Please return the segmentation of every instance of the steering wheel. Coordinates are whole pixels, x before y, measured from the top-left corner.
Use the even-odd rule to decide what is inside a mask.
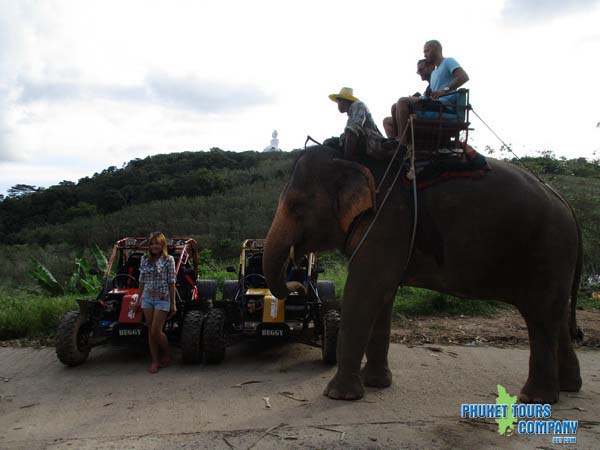
[[[260,274],[249,274],[244,276],[243,281],[244,286],[247,284],[245,283],[250,283],[249,280],[254,277],[258,280],[254,283],[257,284],[258,284],[259,281],[263,283],[266,287],[266,277]]]
[[[121,278],[126,279],[130,279],[132,280],[134,284],[133,288],[138,288],[139,286],[138,280],[134,277],[128,274],[118,274],[113,278],[112,283],[113,288],[120,288],[125,286],[119,286],[117,282],[117,280]],[[123,280],[123,285],[125,281],[126,280]]]

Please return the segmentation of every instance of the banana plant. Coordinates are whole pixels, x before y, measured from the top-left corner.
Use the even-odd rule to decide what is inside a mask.
[[[89,265],[87,260],[83,258],[75,258],[75,268],[64,284],[59,283],[49,269],[36,259],[32,257],[32,267],[29,274],[34,281],[45,291],[49,294],[54,296],[63,295],[66,293],[77,293],[92,294],[98,292],[102,287],[102,278],[106,271],[108,264],[107,259],[103,253],[96,244],[90,251],[99,270],[97,274],[91,274]]]
[[[108,261],[105,255],[96,243],[90,250],[90,251],[95,261],[101,276],[102,275],[105,274],[108,266]]]
[[[29,274],[40,287],[51,295],[59,296],[65,293],[64,287],[60,284],[49,270],[41,263],[34,258],[32,258],[32,267]]]
[[[98,276],[90,274],[90,269],[88,264],[86,260],[82,258],[77,258],[75,262],[76,266],[76,271],[78,274],[78,282],[85,294],[90,294],[98,291],[101,289],[102,285]]]

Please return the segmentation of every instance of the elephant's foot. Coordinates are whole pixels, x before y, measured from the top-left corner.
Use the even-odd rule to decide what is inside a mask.
[[[387,366],[382,366],[376,367],[372,366],[367,363],[360,372],[360,376],[365,386],[372,387],[380,388],[384,388],[389,387],[392,383],[392,374]]]
[[[358,400],[364,396],[364,388],[361,380],[358,374],[347,375],[341,373],[338,369],[338,371],[332,380],[328,384],[324,392],[325,395],[332,399],[349,400]]]
[[[559,398],[559,389],[554,390],[540,389],[533,386],[528,382],[521,390],[519,394],[518,398],[521,403],[538,403],[543,404],[548,403],[552,404],[557,402]]]
[[[575,392],[579,391],[582,385],[582,379],[581,379],[579,362],[575,353],[570,345],[569,341],[566,349],[561,355],[559,352],[559,383],[561,391]]]
[[[576,368],[578,369],[564,370],[561,368],[559,375],[560,390],[570,392],[578,392],[582,385],[582,380],[579,371],[579,367]]]

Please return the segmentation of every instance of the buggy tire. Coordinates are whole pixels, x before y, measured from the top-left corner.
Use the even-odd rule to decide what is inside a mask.
[[[214,280],[199,280],[197,283],[198,296],[198,300],[204,301],[209,300],[216,300],[217,288],[217,282]]]
[[[236,280],[225,280],[223,287],[223,298],[222,296],[223,301],[232,301],[234,300],[239,288],[239,282]]]
[[[214,364],[222,362],[225,358],[226,342],[224,330],[225,328],[225,315],[224,311],[218,308],[211,308],[205,318],[203,333],[203,346],[206,362],[209,364]]]
[[[82,364],[87,358],[91,349],[89,342],[89,336],[85,336],[86,330],[85,324],[79,311],[71,311],[64,315],[59,325],[57,332],[55,348],[58,359],[64,364],[68,366],[76,366]]]
[[[326,364],[333,365],[337,363],[337,351],[338,335],[341,319],[340,311],[331,309],[325,312],[323,318],[322,351],[322,356],[323,360]]]
[[[205,314],[199,310],[191,310],[184,315],[181,337],[181,342],[182,362],[186,364],[196,364],[202,361],[203,346],[202,344],[203,336],[203,327],[205,318]]]

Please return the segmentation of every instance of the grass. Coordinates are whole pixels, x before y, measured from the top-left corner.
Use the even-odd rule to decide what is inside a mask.
[[[600,300],[593,299],[591,293],[587,295],[583,292],[580,292],[578,297],[577,306],[578,308],[582,308],[586,310],[591,310],[600,311]]]
[[[504,308],[509,307],[499,302],[491,301],[468,300],[455,297],[424,289],[408,287],[404,287],[399,289],[394,302],[393,312],[395,316],[423,316],[454,315],[477,316],[483,316],[487,317],[492,316]]]
[[[77,294],[58,297],[51,297],[19,291],[11,291],[1,290],[0,295],[0,340],[54,335],[62,316],[68,311],[77,309],[76,299],[82,296]]]
[[[65,312],[77,309],[76,299],[81,297],[81,293],[55,297],[50,297],[31,290],[4,287],[0,289],[0,340],[37,337],[54,335],[59,322]],[[501,302],[466,300],[424,289],[404,287],[398,290],[394,303],[393,311],[394,317],[411,316],[446,316],[451,315],[479,316],[490,317],[509,307]],[[343,296],[343,291],[347,276],[345,260],[337,253],[328,253],[320,256],[319,265],[324,268],[324,273],[319,276],[323,280],[332,280],[336,287],[336,295],[340,300]],[[237,267],[238,259],[219,261],[210,259],[201,264],[200,278],[217,280],[220,292],[225,279],[236,279],[237,274],[227,272],[225,268],[230,265]],[[600,309],[600,301],[592,299],[590,290],[581,289],[578,301],[578,307],[596,310]]]

